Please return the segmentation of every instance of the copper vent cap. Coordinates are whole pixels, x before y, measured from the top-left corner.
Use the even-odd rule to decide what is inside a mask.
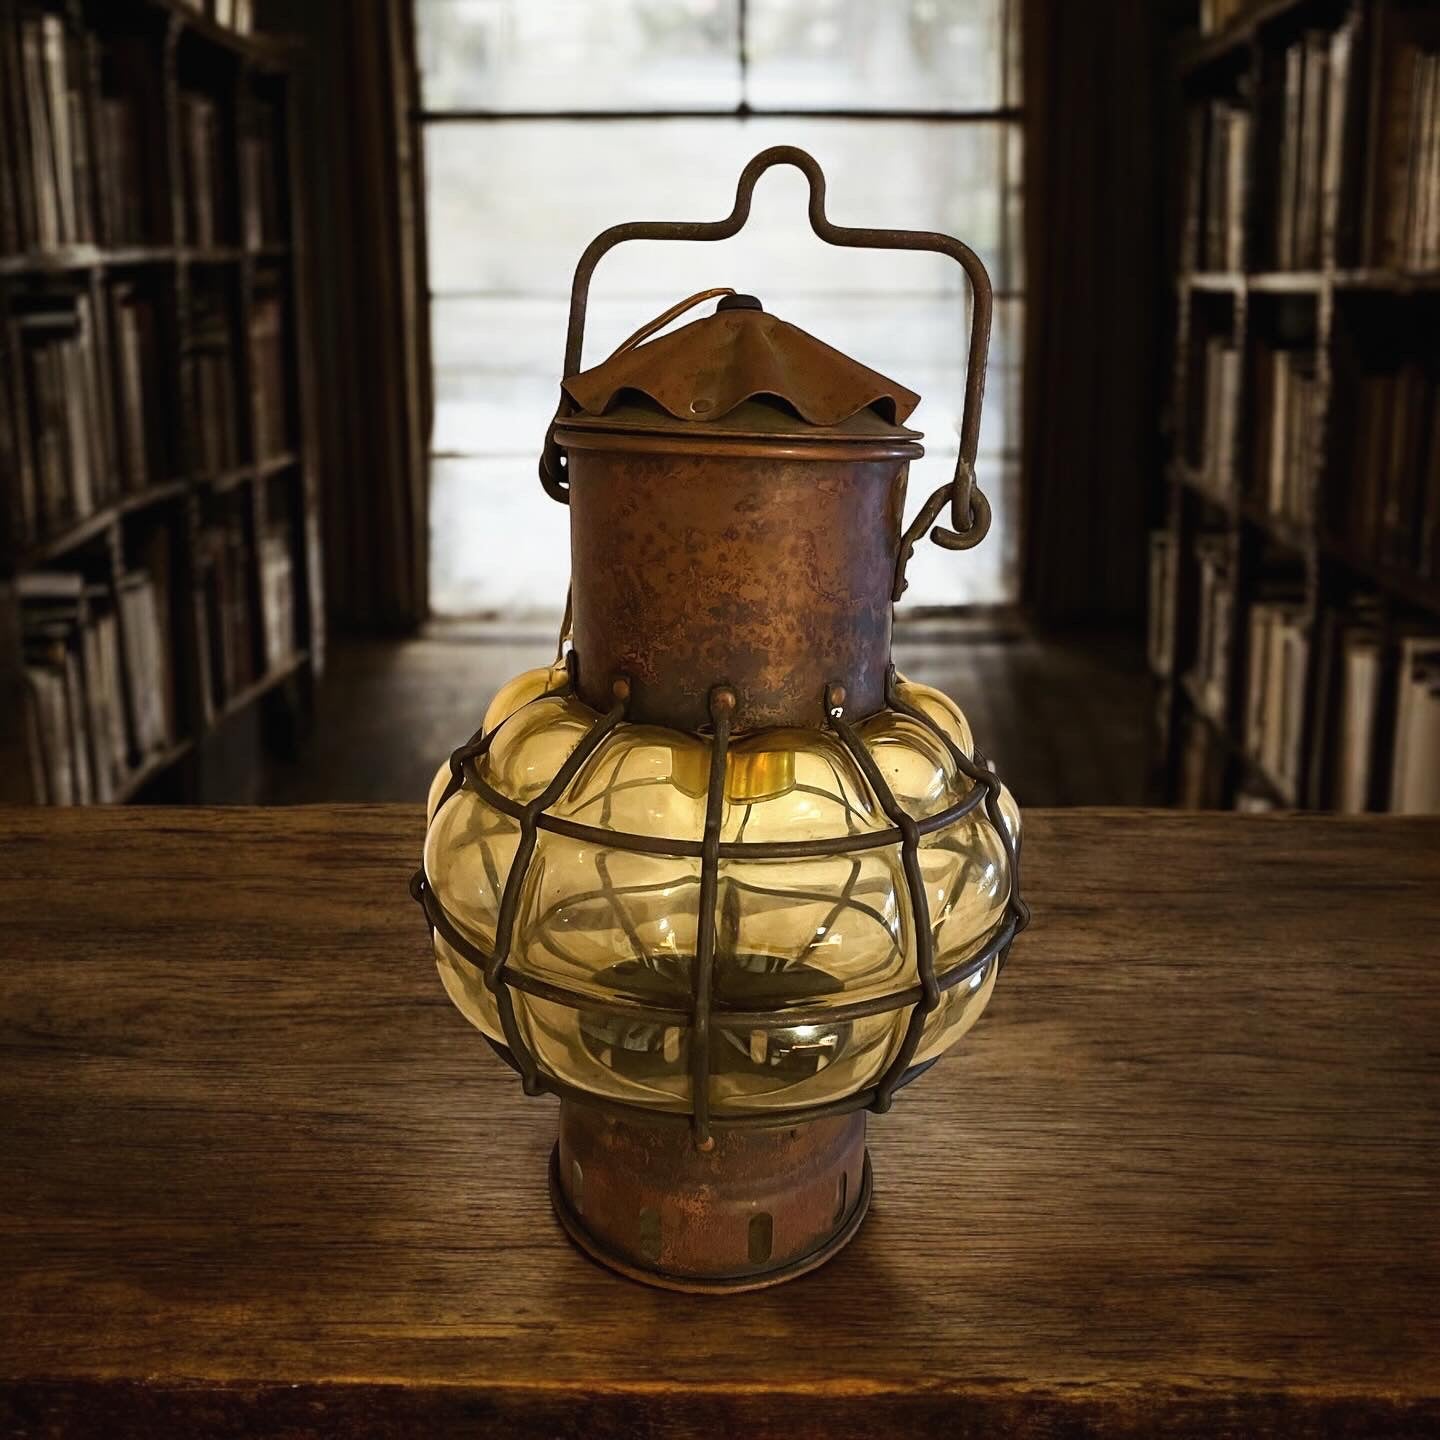
[[[920,434],[902,424],[918,405],[920,396],[765,310],[753,296],[727,295],[714,313],[646,343],[624,346],[602,364],[565,379],[561,385],[572,408],[558,423],[566,431],[601,431],[698,437],[705,434],[782,440],[788,438],[902,442],[900,453],[918,456]]]

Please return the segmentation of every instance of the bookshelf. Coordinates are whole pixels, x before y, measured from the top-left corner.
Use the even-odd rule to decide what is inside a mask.
[[[1277,0],[1242,6],[1207,6],[1222,23],[1176,54],[1181,105],[1174,160],[1175,314],[1168,464],[1157,491],[1151,546],[1150,662],[1156,681],[1156,798],[1190,807],[1374,809],[1440,809],[1440,348],[1440,8],[1423,0]]]
[[[285,42],[251,32],[249,0],[0,0],[0,747],[0,799],[47,802],[211,798],[207,762],[236,717],[265,708],[303,719],[324,657],[318,485],[293,74]]]

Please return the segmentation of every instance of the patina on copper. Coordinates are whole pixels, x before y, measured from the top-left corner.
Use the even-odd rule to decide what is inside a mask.
[[[776,1283],[821,1265],[854,1236],[870,1202],[870,1181],[863,1112],[821,1119],[774,1130],[722,1130],[709,1150],[697,1150],[682,1127],[623,1118],[568,1100],[561,1103],[559,1137],[552,1159],[550,1184],[557,1212],[568,1233],[590,1256],[629,1276],[668,1288],[696,1291],[741,1291]]]
[[[708,726],[707,694],[718,677],[733,687],[738,698],[735,729],[824,723],[816,699],[835,675],[847,676],[857,716],[881,709],[891,648],[891,589],[899,542],[897,518],[905,491],[904,460],[766,459],[740,454],[634,453],[616,436],[614,450],[571,449],[573,623],[580,695],[592,704],[602,704],[611,675],[622,672],[632,680],[632,718],[694,731]]]
[[[837,674],[848,678],[851,712],[863,717],[883,706],[908,462],[922,454],[918,434],[902,425],[919,400],[917,395],[766,311],[753,296],[728,295],[713,314],[638,347],[647,326],[601,365],[563,382],[575,410],[554,431],[565,461],[571,510],[573,627],[581,697],[598,704],[614,673],[631,679],[633,719],[691,730],[707,726],[707,694],[720,680],[738,696],[735,729],[817,724],[815,698]]]

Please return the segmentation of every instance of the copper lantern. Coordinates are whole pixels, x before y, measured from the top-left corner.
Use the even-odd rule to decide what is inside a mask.
[[[824,1262],[858,1230],[872,1193],[864,1124],[978,1019],[1027,911],[1019,897],[1019,814],[950,698],[898,675],[891,662],[892,611],[914,543],[928,530],[940,545],[963,551],[984,538],[990,511],[973,478],[991,310],[989,278],[969,247],[938,233],[840,228],[824,217],[824,177],[809,154],[784,146],[759,154],[742,173],[732,214],[716,223],[629,223],[604,232],[583,254],[574,280],[562,397],[540,461],[544,488],[572,511],[572,624],[557,664],[516,677],[494,699],[479,731],[447,760],[432,787],[423,867],[415,878],[448,994],[533,1093],[560,1097],[550,1194],[565,1229],[591,1256],[639,1280],[685,1290],[743,1290],[789,1278]],[[579,371],[589,279],[600,256],[625,239],[724,239],[745,223],[756,178],[775,164],[795,164],[810,181],[810,224],[830,244],[943,252],[964,266],[973,298],[958,470],[904,528],[905,479],[921,437],[904,425],[919,397],[729,290],[692,297],[641,329],[601,366]],[[693,304],[719,298],[712,313],[651,339]]]

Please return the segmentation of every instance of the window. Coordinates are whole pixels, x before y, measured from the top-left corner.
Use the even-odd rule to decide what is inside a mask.
[[[1015,523],[1022,292],[1019,272],[1021,173],[1015,0],[416,0],[423,84],[436,414],[432,467],[431,605],[438,614],[559,612],[569,575],[567,513],[541,492],[534,467],[557,396],[572,270],[584,246],[606,225],[635,218],[710,219],[727,214],[742,165],[763,147],[789,142],[813,152],[828,176],[830,216],[839,223],[937,229],[963,237],[985,260],[996,289],[996,313],[978,475],[995,508],[994,529],[984,546],[963,555],[917,549],[907,604],[950,605],[1015,599],[1018,544]],[[726,283],[925,397],[911,423],[926,432],[926,458],[912,466],[911,507],[949,476],[956,455],[969,317],[963,273],[943,257],[839,250],[816,240],[806,222],[804,177],[786,168],[761,179],[747,228],[726,243],[622,245],[599,265],[592,289],[584,364],[595,364],[636,327],[690,292]]]

